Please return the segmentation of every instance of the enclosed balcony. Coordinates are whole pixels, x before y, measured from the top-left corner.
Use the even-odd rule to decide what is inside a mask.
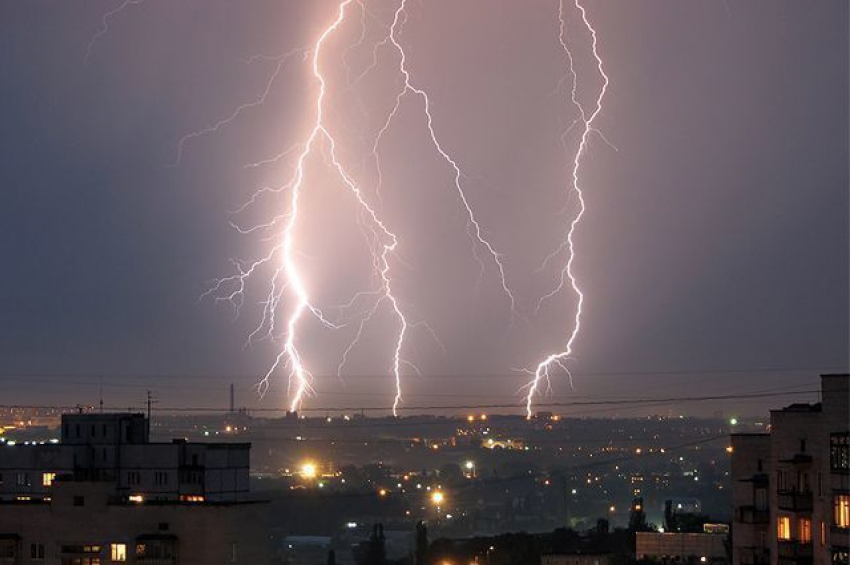
[[[756,509],[755,506],[750,505],[748,506],[740,506],[738,510],[738,518],[739,522],[747,524],[769,524],[769,511],[765,509]]]
[[[811,512],[813,505],[813,496],[811,491],[802,492],[793,490],[787,491],[780,490],[778,493],[778,509],[794,512]]]

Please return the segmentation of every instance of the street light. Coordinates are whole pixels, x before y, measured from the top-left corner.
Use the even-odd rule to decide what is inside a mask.
[[[300,470],[303,478],[309,479],[313,479],[317,477],[318,472],[317,468],[315,464],[311,462],[307,462],[302,465]]]
[[[431,496],[431,500],[435,505],[439,506],[443,503],[445,499],[444,494],[440,491],[434,491]]]

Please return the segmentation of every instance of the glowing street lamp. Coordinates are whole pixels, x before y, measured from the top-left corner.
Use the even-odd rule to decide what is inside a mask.
[[[444,494],[440,491],[434,491],[431,496],[431,500],[433,504],[439,507],[444,502],[445,498]]]
[[[318,474],[318,470],[316,464],[311,462],[307,462],[302,465],[300,469],[300,473],[302,477],[308,479],[312,479],[316,478]]]

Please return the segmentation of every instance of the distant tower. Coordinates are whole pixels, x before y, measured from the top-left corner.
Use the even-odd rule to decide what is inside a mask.
[[[232,382],[230,385],[230,412],[232,415],[235,411],[235,398],[234,385]]]

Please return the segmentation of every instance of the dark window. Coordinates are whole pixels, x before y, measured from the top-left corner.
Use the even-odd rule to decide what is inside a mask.
[[[102,425],[102,437],[106,437],[107,433],[107,427],[105,423],[103,424]]]
[[[768,496],[766,488],[756,488],[754,492],[754,502],[755,510],[759,511],[763,511],[768,510]]]
[[[158,525],[158,529],[161,531],[165,531],[169,530],[169,523],[165,522],[160,522]]]
[[[93,439],[96,435],[96,427],[93,423],[91,426],[91,435]]]
[[[75,433],[76,437],[80,438],[80,426],[81,425],[77,424],[75,426]]]
[[[192,464],[193,466],[197,466],[198,464],[198,456],[197,454],[193,454],[192,457]]]
[[[757,468],[758,472],[763,472],[763,461],[762,459],[758,459],[757,462]]]
[[[801,439],[800,442],[800,451],[804,453],[806,452],[806,441],[805,439]]]
[[[73,505],[76,506],[84,506],[85,502],[85,500],[83,496],[74,496],[73,499]]]
[[[30,546],[30,556],[32,560],[43,560],[45,556],[45,545],[42,543],[32,543]]]
[[[832,471],[845,472],[850,471],[850,434],[849,432],[831,434],[830,439],[830,467]]]

